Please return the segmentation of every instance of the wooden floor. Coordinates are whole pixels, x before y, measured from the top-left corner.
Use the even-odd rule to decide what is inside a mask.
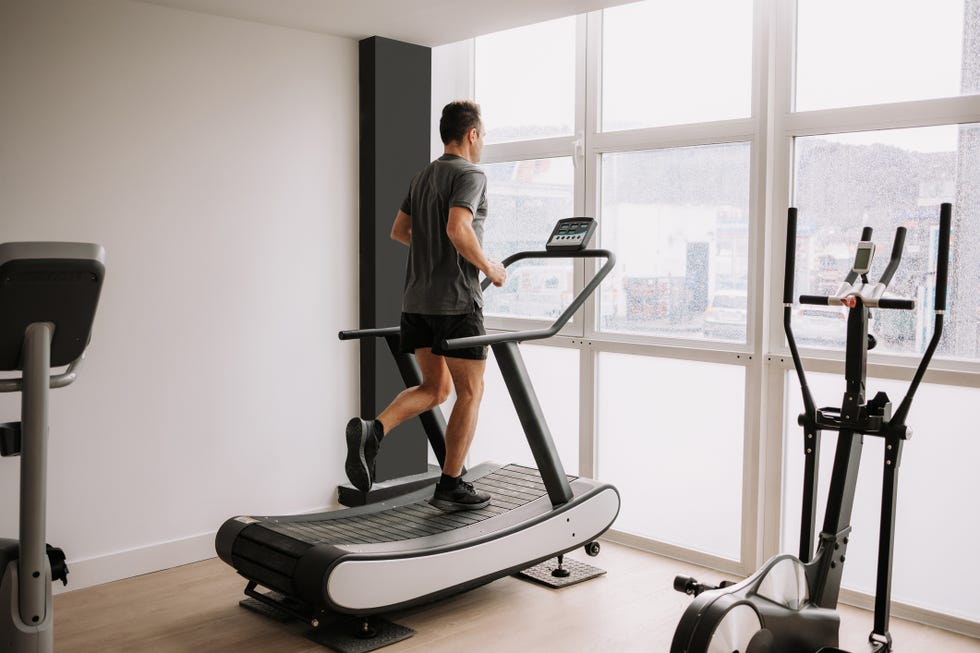
[[[508,577],[451,599],[392,615],[392,619],[417,631],[417,635],[383,649],[385,653],[578,652],[667,652],[675,625],[690,599],[671,589],[675,574],[691,574],[706,581],[719,579],[718,574],[604,541],[599,557],[592,559],[577,551],[570,557],[604,568],[607,575],[559,590]],[[55,639],[58,653],[129,651],[217,653],[323,653],[328,650],[302,637],[310,626],[296,622],[283,625],[238,607],[244,582],[230,567],[215,559],[152,574],[55,596]],[[900,620],[892,620],[895,650],[901,653],[980,653],[980,641]],[[871,627],[871,613],[851,608],[843,608],[842,645],[850,650],[866,652],[865,642]]]

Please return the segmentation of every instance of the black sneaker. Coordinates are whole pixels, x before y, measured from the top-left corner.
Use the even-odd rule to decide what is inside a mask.
[[[351,418],[346,427],[346,437],[348,450],[345,467],[347,475],[353,486],[363,492],[368,492],[373,484],[375,476],[375,465],[379,444],[377,423],[373,420],[365,420],[358,418]]]
[[[484,508],[490,504],[491,495],[487,493],[478,493],[474,488],[473,484],[460,480],[454,489],[444,489],[437,483],[434,493],[429,503],[435,507],[447,512],[463,510],[475,510]]]

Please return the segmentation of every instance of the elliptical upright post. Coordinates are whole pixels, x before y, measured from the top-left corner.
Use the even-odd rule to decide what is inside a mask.
[[[914,396],[941,338],[945,309],[952,205],[941,204],[934,312],[934,332],[902,401],[895,412],[885,392],[878,392],[869,402],[865,398],[868,349],[875,345],[868,333],[869,308],[914,310],[914,300],[883,297],[900,262],[906,230],[898,227],[887,267],[877,283],[867,281],[874,252],[871,227],[864,228],[853,266],[833,296],[800,296],[800,304],[848,307],[845,365],[845,390],[840,407],[816,408],[791,327],[793,296],[797,210],[791,207],[788,212],[784,300],[784,328],[802,392],[804,411],[798,418],[804,432],[805,465],[799,556],[778,555],[742,582],[707,586],[687,577],[675,578],[674,589],[696,596],[680,620],[671,645],[671,653],[840,653],[838,601],[851,528],[850,523],[864,436],[882,437],[885,441],[874,622],[867,649],[871,653],[885,653],[893,649],[889,629],[892,563],[898,470],[904,443],[912,434],[905,421]],[[819,452],[822,431],[837,431],[838,437],[823,526],[814,547]]]

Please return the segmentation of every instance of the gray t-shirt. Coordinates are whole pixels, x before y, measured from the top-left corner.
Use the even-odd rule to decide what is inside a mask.
[[[486,177],[480,168],[460,156],[445,154],[425,167],[412,181],[409,192],[401,206],[401,210],[412,217],[412,229],[402,308],[403,312],[436,315],[466,314],[484,305],[479,280],[479,271],[458,252],[446,233],[450,208],[456,206],[468,208],[473,214],[473,228],[482,246],[483,224],[487,214]]]

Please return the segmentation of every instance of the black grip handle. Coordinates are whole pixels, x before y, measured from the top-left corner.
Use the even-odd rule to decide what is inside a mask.
[[[916,301],[908,299],[886,298],[882,298],[878,300],[878,307],[884,309],[914,310]]]
[[[952,204],[948,203],[941,204],[936,286],[935,310],[945,310],[947,298],[948,264],[950,244]]]
[[[799,298],[799,303],[803,304],[823,306],[829,306],[832,298],[827,296],[807,295],[801,295]]]
[[[366,329],[344,330],[339,332],[338,336],[340,340],[349,340],[366,338],[371,337],[385,337],[391,335],[398,335],[400,332],[400,326],[395,327],[373,328]]]
[[[879,283],[888,286],[898,268],[901,261],[903,249],[907,231],[905,227],[897,227],[891,255],[888,265],[879,280]]]
[[[871,241],[873,234],[873,228],[869,226],[865,226],[862,231],[861,241]]]
[[[793,303],[793,297],[795,266],[796,235],[797,225],[797,207],[791,207],[788,209],[787,224],[786,251],[784,273],[784,286],[783,301],[784,305]]]
[[[915,308],[915,300],[892,298],[880,298],[876,304],[878,308],[887,309],[892,309],[911,310]],[[808,305],[827,306],[837,306],[837,302],[831,303],[833,298],[828,296],[806,295],[802,295],[799,299],[799,303]]]

